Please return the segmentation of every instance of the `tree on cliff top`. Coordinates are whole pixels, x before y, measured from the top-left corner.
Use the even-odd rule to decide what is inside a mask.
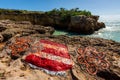
[[[61,16],[65,15],[68,16],[69,14],[69,16],[82,15],[91,16],[92,15],[90,11],[82,10],[84,11],[80,10],[78,9],[80,8],[75,8],[68,10],[64,8],[56,9],[56,8],[50,11],[45,12],[46,14],[53,15],[57,15]]]
[[[46,15],[53,16],[57,16],[61,17],[61,21],[65,21],[71,17],[72,16],[80,15],[91,16],[92,15],[90,11],[82,10],[84,11],[80,10],[78,9],[80,8],[76,8],[68,10],[64,8],[56,9],[56,8],[50,11],[45,12]]]

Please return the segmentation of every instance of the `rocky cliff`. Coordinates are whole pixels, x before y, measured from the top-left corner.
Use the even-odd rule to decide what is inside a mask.
[[[96,31],[100,29],[105,27],[105,24],[102,22],[98,22],[99,16],[90,16],[88,17],[83,15],[80,15],[76,16],[72,16],[70,22],[68,29],[69,30],[75,32],[87,34],[95,33],[93,32]]]
[[[36,24],[46,26],[51,26],[57,29],[63,29],[67,31],[79,33],[85,34],[89,34],[93,33],[98,30],[105,27],[105,24],[102,22],[98,22],[99,16],[93,16],[95,15],[90,16],[80,15],[72,16],[68,17],[65,19],[62,17],[58,15],[49,15],[45,13],[12,13],[8,12],[10,13],[2,13],[0,14],[0,18],[1,20],[8,19],[18,21],[29,21],[33,24]]]

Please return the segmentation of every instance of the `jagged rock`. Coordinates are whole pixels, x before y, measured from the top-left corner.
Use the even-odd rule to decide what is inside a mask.
[[[1,27],[0,28],[0,32],[1,36],[4,36],[2,37],[4,38],[1,37],[1,41],[0,39],[1,43],[2,41],[6,41],[12,37],[18,34],[21,36],[22,36],[25,35],[23,36],[27,35],[25,36],[38,33],[39,34],[44,34],[49,35],[53,34],[54,30],[55,29],[49,26],[34,25],[30,24],[32,23],[28,21],[17,21],[5,20],[1,20],[0,22],[0,26],[3,26]]]
[[[68,72],[66,77],[50,75],[40,70],[30,68],[28,64],[23,61],[21,57],[15,60],[12,60],[9,55],[2,52],[0,54],[4,55],[0,57],[0,63],[2,71],[1,70],[2,78],[0,75],[1,80],[3,78],[7,80],[13,80],[18,79],[27,80],[31,80],[36,79],[41,80],[45,79],[43,80],[89,80],[119,80],[120,78],[120,43],[115,42],[110,40],[107,40],[99,38],[80,37],[76,36],[71,37],[65,36],[58,36],[48,35],[44,35],[36,34],[38,35],[33,34],[30,36],[36,37],[42,39],[47,39],[64,44],[66,44],[68,46],[69,54],[70,54],[73,61],[74,61],[74,65],[72,69],[73,70],[68,71]],[[97,51],[104,52],[106,53],[106,55],[105,59],[109,61],[110,66],[107,70],[103,71],[97,71],[99,72],[95,75],[92,75],[88,74],[88,72],[84,70],[85,68],[86,67],[79,65],[77,61],[78,53],[76,53],[76,49],[79,47],[86,47],[89,46],[96,48]]]
[[[78,16],[72,16],[71,19],[70,26],[69,24],[68,30],[71,31],[79,33],[90,34],[95,32],[95,31],[105,27],[105,24],[101,22],[102,23],[97,22],[99,17],[98,16],[94,16],[88,17],[84,15],[80,15]]]
[[[3,27],[0,27],[0,32],[5,30],[7,28]]]
[[[98,21],[99,20],[99,16],[95,15],[93,15],[89,17],[95,19],[95,21]]]
[[[98,30],[102,28],[105,28],[105,24],[102,22],[98,22],[97,25],[98,25],[98,29],[95,30]]]
[[[65,18],[57,14],[55,15],[48,15],[44,13],[43,15],[43,13],[39,14],[33,13],[34,14],[29,13],[31,14],[15,14],[13,13],[9,14],[9,12],[6,16],[6,14],[2,15],[1,13],[0,18],[1,20],[6,19],[8,19],[18,21],[29,21],[33,24],[39,25],[50,26],[54,27],[56,29],[62,29],[67,31],[79,33],[86,34],[90,34],[97,30],[98,30],[105,27],[105,24],[101,23],[98,22],[99,16],[94,15],[88,16],[80,15],[69,17],[65,17]],[[20,22],[22,23],[17,23],[20,24],[26,24],[26,22]],[[28,22],[27,23],[28,25]]]
[[[2,36],[0,33],[0,44],[4,39],[3,34]]]

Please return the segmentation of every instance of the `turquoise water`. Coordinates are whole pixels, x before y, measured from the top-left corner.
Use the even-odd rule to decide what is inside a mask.
[[[115,41],[120,42],[120,15],[109,15],[105,16],[102,16],[100,17],[100,21],[104,22],[106,24],[106,28],[104,28],[98,31],[91,35],[89,36],[94,37],[99,37],[107,39],[110,39]]]
[[[110,39],[115,41],[120,42],[120,15],[105,15],[107,16],[103,15],[105,16],[101,16],[99,21],[104,22],[106,24],[106,28],[104,28],[100,30],[95,32],[94,34],[90,35],[82,35],[73,33],[69,33],[64,31],[55,31],[54,35],[71,35],[69,36],[73,35],[77,35],[80,36],[78,35],[82,36],[97,37],[103,38],[106,39]]]
[[[66,31],[56,30],[55,31],[53,34],[54,35],[67,35],[68,33]]]

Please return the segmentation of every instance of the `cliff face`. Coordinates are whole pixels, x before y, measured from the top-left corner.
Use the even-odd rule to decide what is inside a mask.
[[[76,16],[72,16],[71,19],[69,27],[69,30],[72,31],[80,33],[89,34],[93,33],[95,31],[105,27],[105,24],[101,22],[98,22],[99,16],[92,16],[88,17],[83,15],[80,15]]]
[[[94,31],[101,29],[99,28],[104,28],[105,26],[106,25],[102,22],[98,22],[99,16],[88,16],[80,15],[69,17],[68,17],[65,19],[64,20],[61,16],[57,15],[48,15],[44,13],[39,14],[37,13],[20,14],[14,13],[15,14],[10,13],[6,13],[8,14],[0,14],[0,19],[8,19],[18,21],[29,21],[33,24],[38,24],[47,26],[51,26],[57,29],[63,29],[67,31],[75,32],[79,33],[88,34],[94,33]]]

